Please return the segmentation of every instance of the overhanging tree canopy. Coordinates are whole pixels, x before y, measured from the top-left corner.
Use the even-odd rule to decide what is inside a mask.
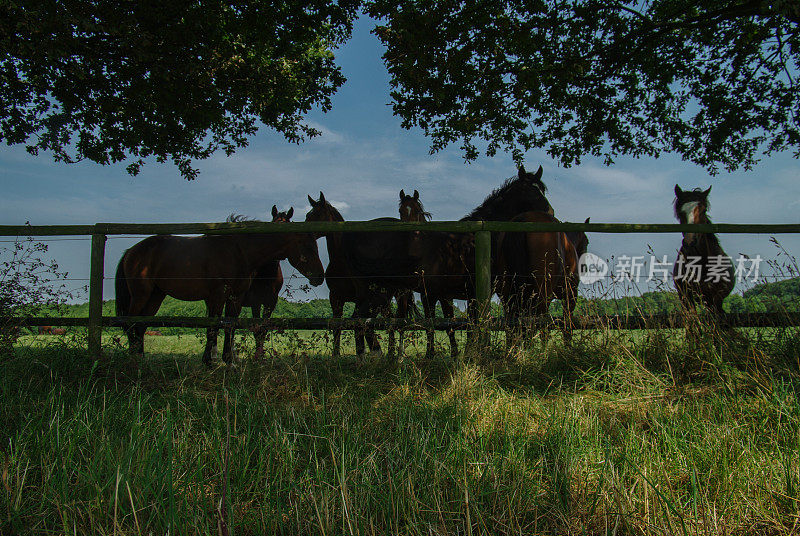
[[[85,159],[104,164],[131,160],[127,170],[135,175],[147,157],[173,161],[188,180],[197,176],[191,161],[206,158],[219,149],[230,155],[257,131],[259,121],[283,134],[291,142],[318,133],[303,122],[303,115],[316,105],[326,111],[331,106],[330,97],[345,81],[330,50],[349,37],[360,1],[322,0],[307,2],[226,1],[24,0],[0,3],[0,142],[26,145],[29,152],[51,151],[58,161],[72,162]]]
[[[800,3],[796,0],[757,1],[751,0],[665,0],[618,2],[609,0],[493,1],[372,0],[367,12],[386,21],[374,31],[387,47],[384,58],[392,78],[394,109],[407,129],[418,125],[432,140],[432,152],[460,140],[467,159],[475,159],[480,152],[475,143],[484,140],[487,154],[509,149],[518,161],[525,150],[542,147],[565,165],[578,164],[583,155],[603,156],[608,163],[617,155],[655,156],[669,150],[716,173],[720,165],[727,169],[750,168],[761,155],[789,149],[800,156],[800,94],[796,80],[800,73]]]

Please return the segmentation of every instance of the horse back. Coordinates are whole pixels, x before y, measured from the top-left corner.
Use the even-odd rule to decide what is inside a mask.
[[[235,293],[244,293],[249,285],[249,279],[252,275],[244,265],[244,258],[235,241],[231,241],[219,236],[184,237],[168,235],[148,237],[131,247],[125,254],[122,260],[126,277],[135,282],[139,288],[156,287],[166,294],[182,300],[205,299],[222,288],[232,288]]]

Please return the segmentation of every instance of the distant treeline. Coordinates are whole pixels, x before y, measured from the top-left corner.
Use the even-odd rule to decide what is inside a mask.
[[[741,294],[733,294],[725,300],[725,310],[731,313],[800,311],[800,277],[781,281],[757,285]],[[580,298],[576,313],[580,315],[655,314],[670,313],[678,310],[679,304],[676,292],[648,292],[641,295],[611,299],[590,299]],[[302,302],[294,302],[280,298],[273,316],[284,318],[324,318],[333,316],[327,299],[318,299]],[[176,300],[168,297],[161,306],[157,316],[205,316],[206,312],[203,302],[188,302]],[[88,303],[64,306],[59,310],[50,310],[42,313],[42,316],[88,317]],[[116,315],[114,299],[103,303],[103,316],[112,316]],[[191,328],[159,328],[163,333],[184,332]],[[550,311],[555,315],[561,315],[561,306],[559,302],[554,302]],[[353,304],[346,304],[344,316],[351,316],[353,309]],[[251,317],[250,308],[244,308],[242,316]],[[494,304],[495,314],[503,314],[498,304]],[[464,315],[463,310],[456,314]],[[421,305],[417,305],[421,313]]]
[[[800,278],[793,278],[782,281],[759,284],[741,294],[731,294],[724,302],[725,311],[731,313],[747,313],[800,311]],[[580,298],[575,314],[594,315],[637,314],[660,314],[676,312],[679,308],[679,302],[676,292],[658,291],[660,292],[646,292],[639,296],[624,297],[613,299],[588,299]],[[554,303],[551,312],[561,313],[560,303]]]

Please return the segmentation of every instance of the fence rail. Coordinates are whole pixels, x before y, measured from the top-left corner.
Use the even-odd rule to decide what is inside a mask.
[[[110,317],[101,318],[101,325],[105,327],[123,327],[130,323],[145,323],[149,327],[215,327],[222,328],[233,325],[238,328],[255,328],[274,331],[291,330],[323,330],[335,328],[352,329],[359,327],[371,327],[375,329],[403,329],[407,331],[422,331],[430,328],[464,330],[476,327],[469,319],[461,318],[453,320],[444,318],[427,319],[373,318],[366,319],[352,318],[273,318],[267,319],[222,317],[218,318],[198,317]],[[573,329],[645,330],[650,329],[677,329],[685,326],[685,315],[679,314],[644,315],[574,316]],[[724,322],[728,327],[785,327],[800,326],[800,313],[735,313],[726,315]],[[51,326],[88,327],[91,321],[89,317],[42,317],[28,318],[18,317],[10,319],[12,324],[24,327]],[[559,317],[544,316],[524,318],[519,321],[532,327],[551,328],[560,326],[564,321]],[[504,331],[509,325],[503,318],[490,318],[484,322],[485,328],[492,331]]]
[[[207,223],[158,223],[144,224],[122,223],[101,223],[86,225],[0,225],[0,236],[41,236],[114,235],[191,234],[229,234],[307,232],[323,233],[334,232],[429,231],[463,233],[473,233],[481,231],[498,232],[530,232],[577,231],[607,233],[662,233],[685,232],[708,233],[777,234],[800,233],[800,224],[635,224],[629,223],[525,222],[453,221],[410,222],[374,221],[319,222],[301,222],[279,223],[246,221],[241,222]]]
[[[100,357],[102,327],[121,325],[134,318],[102,317],[102,292],[104,272],[105,243],[108,235],[197,234],[231,234],[300,232],[321,233],[342,232],[431,231],[475,234],[476,250],[476,297],[480,311],[488,311],[491,295],[491,232],[532,232],[577,231],[600,233],[662,233],[695,232],[766,234],[800,233],[800,224],[676,224],[492,222],[478,221],[405,222],[352,221],[348,222],[296,222],[286,223],[246,222],[206,223],[99,223],[88,225],[32,225],[0,226],[0,236],[62,236],[91,235],[89,318],[81,319],[53,318],[26,319],[27,325],[87,325],[89,353]],[[593,325],[621,329],[640,329],[659,326],[678,327],[678,316],[673,323],[666,317],[618,317],[611,321],[601,318],[587,319],[577,327]],[[356,319],[327,320],[323,319],[272,319],[264,326],[269,329],[325,329],[339,323],[344,327],[353,327],[364,321]],[[200,327],[229,325],[233,320],[200,318],[139,317],[135,320],[155,327],[173,325]],[[800,319],[795,315],[780,315],[781,319],[767,315],[739,315],[729,320],[737,326],[800,325]],[[408,329],[424,329],[424,322],[387,319],[369,319],[369,325],[378,328],[390,325],[409,325]],[[502,321],[487,319],[480,325],[486,329],[505,329]],[[462,322],[438,320],[434,326],[459,328],[466,327]],[[247,319],[236,319],[236,325],[244,327],[253,324]]]

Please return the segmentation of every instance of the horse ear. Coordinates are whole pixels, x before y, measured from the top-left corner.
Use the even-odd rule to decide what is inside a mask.
[[[683,192],[683,191],[679,186],[677,183],[674,190],[676,197],[681,195]]]
[[[312,208],[315,207],[317,202],[309,195],[307,195],[308,200]]]
[[[401,189],[399,193],[400,200],[402,201],[405,197],[404,189]]]
[[[415,200],[419,200],[419,193],[415,188],[413,196]]]
[[[287,219],[291,219],[292,215],[293,217],[294,210],[291,206],[287,213]]]
[[[588,224],[589,222],[590,224],[590,217],[587,217],[584,223]]]
[[[526,175],[526,171],[524,167],[525,166],[521,164],[519,167],[518,172],[518,178],[520,179],[524,179]]]
[[[271,213],[273,218],[276,218],[278,215],[278,211],[276,205],[273,205]]]
[[[709,188],[703,192],[704,197],[708,197],[709,194],[711,190],[712,186],[709,186]]]
[[[322,191],[320,191],[320,197],[319,201],[320,203],[324,203],[325,201],[324,195]]]
[[[543,169],[541,165],[540,165],[537,171],[534,175],[533,180],[535,182],[541,182],[541,180],[543,173]]]

